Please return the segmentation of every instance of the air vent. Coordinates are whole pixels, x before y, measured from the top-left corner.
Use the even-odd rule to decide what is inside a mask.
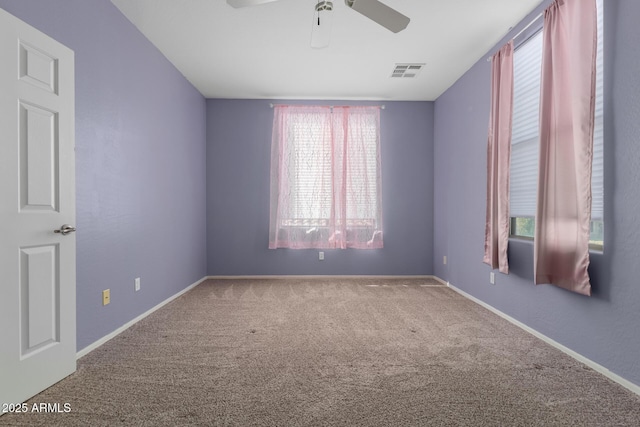
[[[397,78],[415,78],[419,73],[423,67],[424,67],[425,63],[397,63],[390,77]]]

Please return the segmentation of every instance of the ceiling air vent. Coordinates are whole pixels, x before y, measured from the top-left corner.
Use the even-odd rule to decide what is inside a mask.
[[[397,63],[390,77],[397,78],[415,78],[421,70],[424,67],[425,63]]]

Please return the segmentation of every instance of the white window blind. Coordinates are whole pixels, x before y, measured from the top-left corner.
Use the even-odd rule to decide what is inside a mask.
[[[542,48],[542,32],[540,31],[517,49],[514,55],[514,81],[511,160],[510,175],[510,217],[535,217],[538,164],[540,87]]]
[[[359,112],[355,111],[345,117],[335,115],[329,112],[324,114],[308,113],[291,114],[289,122],[290,128],[290,148],[287,152],[290,167],[289,174],[291,208],[290,219],[327,220],[334,215],[336,186],[344,185],[350,189],[346,194],[345,206],[340,208],[345,209],[348,223],[363,219],[372,220],[377,219],[379,174],[378,163],[378,131],[377,116],[368,111]],[[345,150],[335,149],[332,138],[337,141],[347,141]],[[341,179],[336,178],[336,170],[343,171],[338,174]]]
[[[539,118],[540,84],[542,52],[542,30],[517,48],[514,55],[514,82],[510,187],[510,217],[535,217],[536,209],[539,139]],[[596,96],[592,175],[592,221],[603,220],[603,70],[603,23],[602,0],[597,0],[598,10],[598,31],[596,73]]]
[[[289,122],[291,147],[285,154],[289,157],[288,161],[291,167],[288,172],[292,175],[290,179],[290,197],[291,209],[289,213],[290,219],[318,220],[330,218],[331,214],[332,184],[332,160],[331,145],[326,143],[330,138],[331,129],[330,124],[331,116],[329,112],[322,114],[305,113],[293,114]],[[318,221],[314,225],[318,225]]]
[[[603,76],[604,72],[603,49],[603,0],[597,0],[598,13],[597,18],[597,28],[598,34],[596,68],[596,84],[595,117],[593,151],[592,178],[592,221],[596,220],[603,221],[604,199],[604,182],[603,151],[604,132],[603,119],[603,91],[604,81]]]

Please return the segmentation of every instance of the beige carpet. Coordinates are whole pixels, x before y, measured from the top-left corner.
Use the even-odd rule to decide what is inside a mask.
[[[58,426],[496,426],[640,426],[640,397],[634,394],[454,292],[426,280],[347,279],[209,280],[171,303],[80,360],[78,372],[32,399],[28,403],[69,403],[72,412],[51,414],[11,414],[0,417],[0,425]]]

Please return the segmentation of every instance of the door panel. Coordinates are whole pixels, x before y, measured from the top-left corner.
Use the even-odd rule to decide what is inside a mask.
[[[41,89],[53,93],[57,93],[57,62],[56,58],[45,53],[21,40],[19,50],[20,55],[19,64],[19,78],[23,81]]]
[[[57,210],[58,188],[57,172],[58,166],[58,150],[57,113],[21,101],[20,106],[20,122],[19,126],[20,132],[19,138],[20,142],[20,178],[21,210]]]
[[[59,343],[59,305],[57,300],[59,293],[58,267],[59,257],[57,244],[21,249],[20,258],[20,329],[22,333],[21,342],[21,359],[28,357],[36,351],[41,350],[49,346]]]
[[[71,50],[0,9],[0,325],[0,403],[20,403],[76,371],[75,234],[54,233],[64,224],[75,224],[74,87],[74,56]]]

